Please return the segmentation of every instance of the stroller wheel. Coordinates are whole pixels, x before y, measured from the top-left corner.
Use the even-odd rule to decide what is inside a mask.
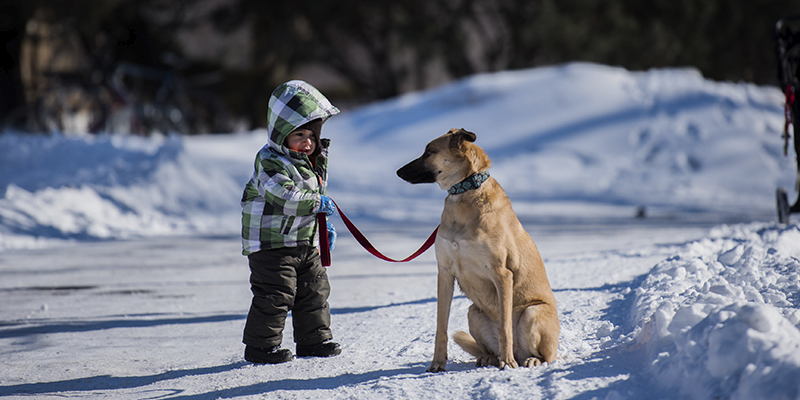
[[[776,198],[778,215],[778,219],[779,223],[786,224],[790,223],[790,216],[791,212],[786,191],[784,188],[778,188],[776,191]]]

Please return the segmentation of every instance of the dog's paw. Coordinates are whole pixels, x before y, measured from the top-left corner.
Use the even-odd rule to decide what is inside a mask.
[[[427,372],[435,372],[433,373],[440,372],[444,372],[445,370],[446,362],[442,362],[434,360],[430,365],[427,370]]]
[[[498,367],[500,369],[505,369],[505,367],[514,368],[518,368],[518,365],[519,366],[517,362],[514,358],[509,358],[511,359],[505,360],[500,359]]]
[[[539,359],[535,357],[531,357],[527,359],[523,362],[523,366],[529,368],[540,366],[542,365],[542,361]]]
[[[484,354],[476,357],[476,366],[479,367],[493,366],[498,367],[499,365],[499,360],[496,355],[488,354]]]

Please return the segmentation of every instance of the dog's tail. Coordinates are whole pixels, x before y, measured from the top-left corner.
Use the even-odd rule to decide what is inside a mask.
[[[465,351],[473,356],[477,357],[488,354],[488,351],[471,336],[470,334],[463,331],[457,331],[453,336],[453,340]]]

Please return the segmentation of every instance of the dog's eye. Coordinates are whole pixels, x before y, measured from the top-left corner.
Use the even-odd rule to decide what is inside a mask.
[[[423,155],[424,158],[430,157],[431,155],[435,154],[435,151],[430,150],[426,150]]]

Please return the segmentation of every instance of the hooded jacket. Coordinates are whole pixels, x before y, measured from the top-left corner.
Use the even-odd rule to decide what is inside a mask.
[[[318,90],[304,81],[294,80],[281,85],[271,94],[267,112],[268,142],[258,152],[255,159],[253,176],[245,187],[241,203],[242,209],[242,224],[243,254],[247,255],[262,250],[318,244],[316,215],[320,210],[321,195],[325,194],[327,185],[327,163],[329,139],[320,139],[318,131],[316,151],[311,156],[293,151],[284,146],[284,142],[291,132],[312,121],[319,120],[323,122],[339,112]]]

